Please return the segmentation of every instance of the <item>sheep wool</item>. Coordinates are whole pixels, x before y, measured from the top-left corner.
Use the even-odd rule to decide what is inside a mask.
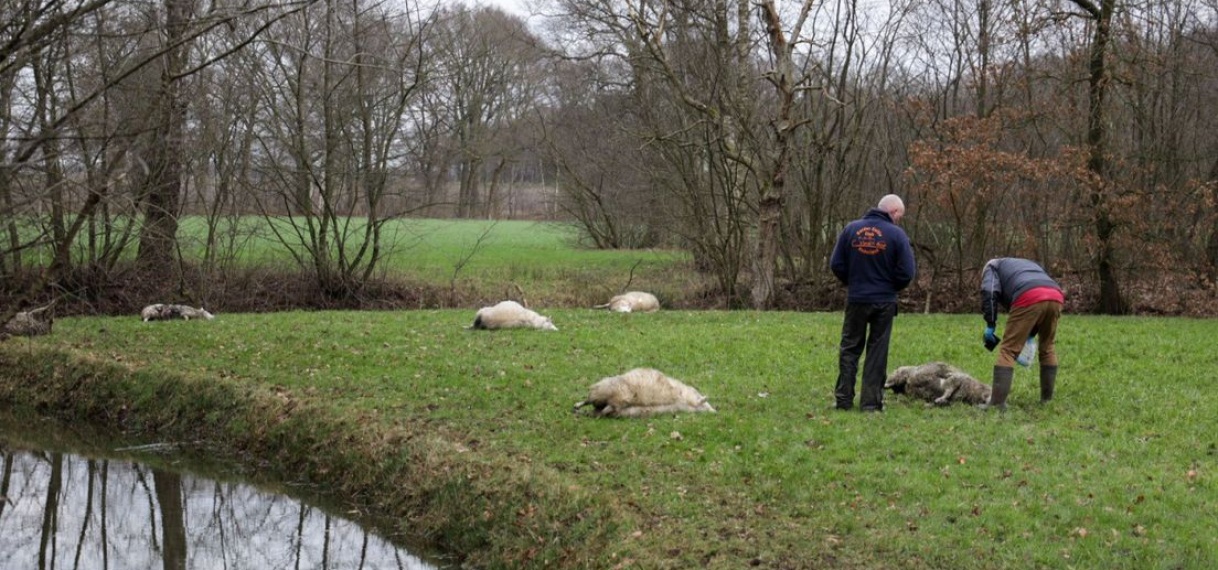
[[[979,381],[960,369],[943,362],[933,362],[921,365],[898,367],[887,379],[884,387],[898,394],[905,394],[912,398],[925,401],[929,404],[948,405],[953,402],[962,402],[970,404],[982,404],[987,403],[991,393],[991,387]]]
[[[53,315],[46,313],[47,307],[30,311],[17,312],[9,321],[0,326],[0,340],[13,336],[37,336],[51,334],[54,321]]]
[[[591,386],[587,399],[574,405],[574,412],[587,405],[594,407],[593,415],[603,417],[641,417],[666,413],[689,412],[716,412],[704,396],[697,390],[657,370],[649,368],[636,368],[619,375],[604,378]]]
[[[633,312],[654,312],[660,310],[660,304],[656,296],[646,292],[632,291],[612,297],[609,303],[595,306],[594,308],[608,308],[610,311],[626,313]]]
[[[196,308],[184,305],[170,304],[158,304],[147,305],[141,312],[141,317],[144,322],[153,321],[170,320],[181,319],[185,320],[198,319],[210,320],[214,319],[214,315],[202,308]]]
[[[477,311],[474,321],[470,328],[491,330],[496,329],[519,328],[531,328],[549,331],[558,331],[557,327],[553,323],[551,319],[524,307],[515,301],[503,301],[493,306],[483,307]]]

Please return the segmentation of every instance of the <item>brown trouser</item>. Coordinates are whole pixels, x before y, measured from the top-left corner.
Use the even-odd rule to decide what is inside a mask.
[[[1037,331],[1039,363],[1044,366],[1057,366],[1058,362],[1054,346],[1058,321],[1061,314],[1062,304],[1054,301],[1043,301],[1029,306],[1012,309],[1008,316],[998,354],[996,366],[1009,367],[1014,366],[1015,360],[1033,330]]]

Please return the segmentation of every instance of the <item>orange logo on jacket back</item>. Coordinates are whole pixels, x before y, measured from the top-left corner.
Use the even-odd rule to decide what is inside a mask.
[[[882,253],[887,247],[887,243],[883,238],[883,233],[879,228],[870,226],[865,226],[856,231],[851,246],[860,253],[866,255],[877,255]]]

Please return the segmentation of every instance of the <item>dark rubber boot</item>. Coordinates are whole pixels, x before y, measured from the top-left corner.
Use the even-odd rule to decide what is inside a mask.
[[[1006,401],[1011,389],[1014,371],[1012,367],[995,366],[993,370],[993,379],[991,396],[987,404],[980,406],[986,409],[992,408],[1002,411],[1006,411]]]
[[[1050,366],[1040,365],[1040,380],[1041,402],[1044,403],[1051,400],[1054,392],[1056,376],[1058,368],[1056,365]]]

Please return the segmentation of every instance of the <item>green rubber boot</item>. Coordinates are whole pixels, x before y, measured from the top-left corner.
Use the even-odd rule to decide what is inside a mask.
[[[1053,396],[1058,366],[1054,365],[1052,366],[1040,365],[1040,383],[1041,403],[1049,402]]]
[[[1011,389],[1014,371],[1012,367],[995,366],[993,370],[993,379],[991,396],[988,402],[979,406],[984,409],[988,409],[992,408],[1001,411],[1006,411],[1006,401]]]

